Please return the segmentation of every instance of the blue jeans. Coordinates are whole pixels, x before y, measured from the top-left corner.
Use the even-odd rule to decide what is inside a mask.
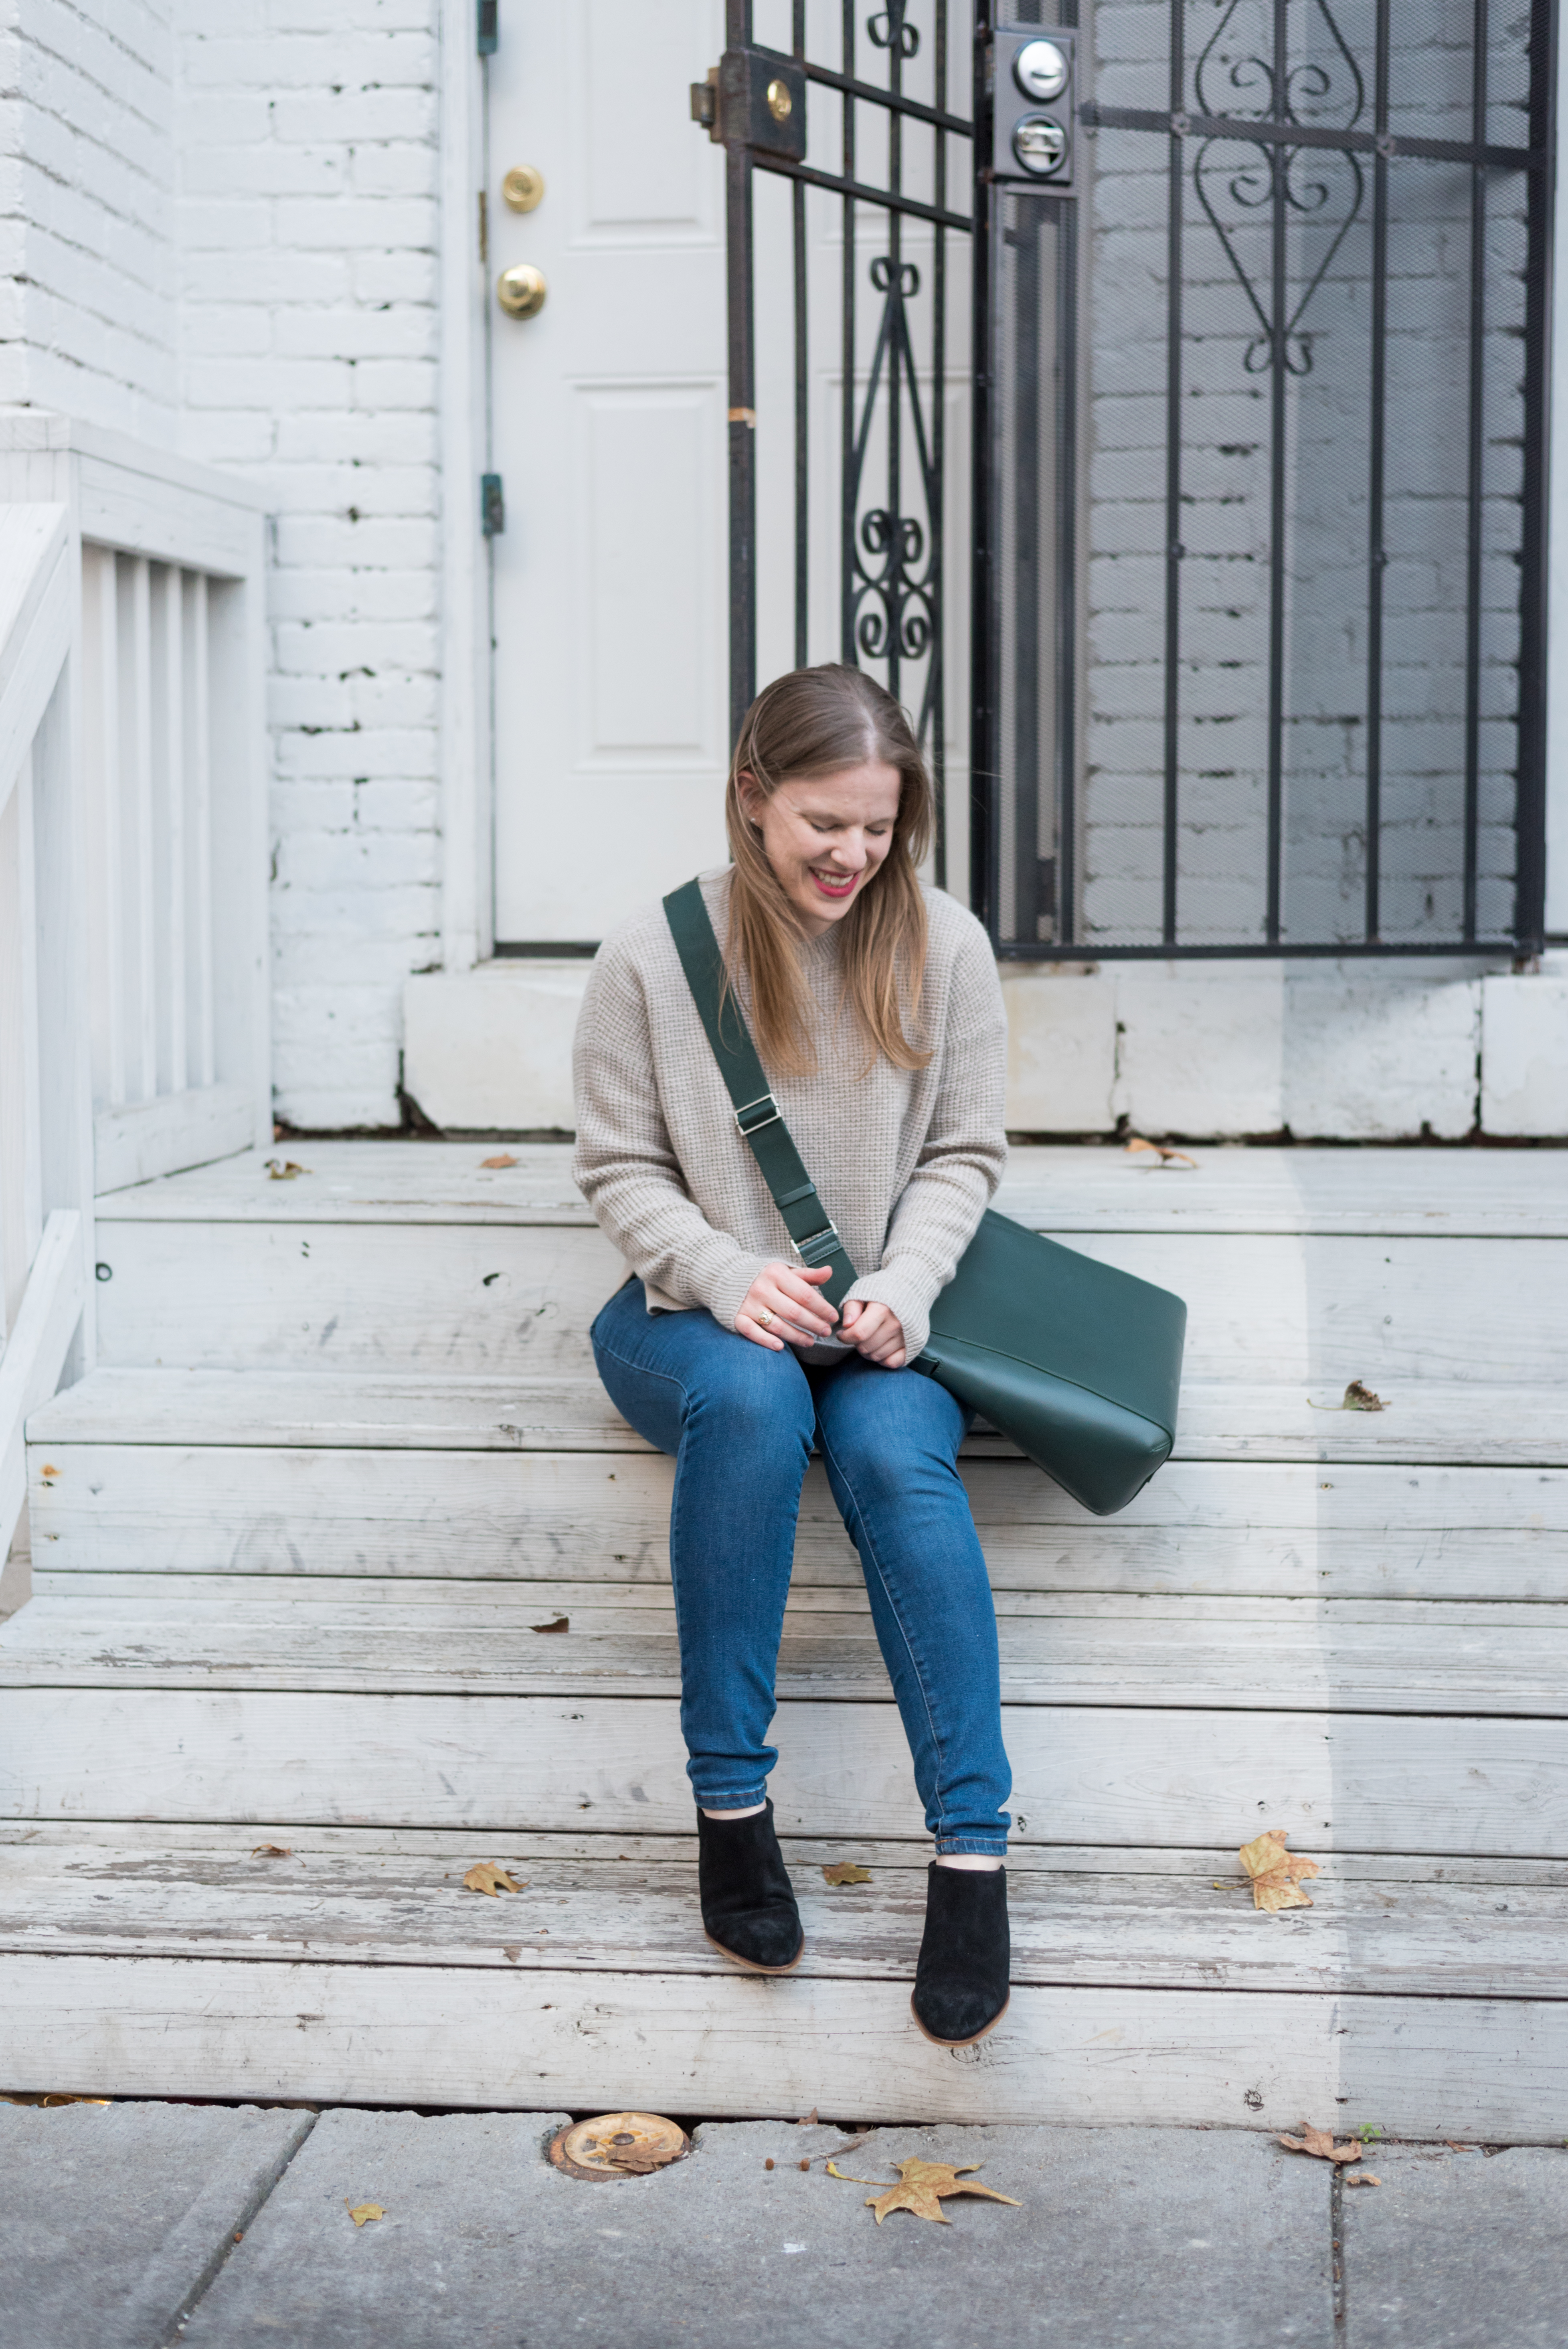
[[[1005,1855],[1012,1776],[1002,1740],[996,1626],[987,1572],[956,1461],[967,1421],[962,1407],[933,1381],[910,1370],[889,1371],[853,1356],[820,1369],[723,1330],[705,1309],[649,1316],[641,1282],[631,1280],[602,1309],[592,1330],[597,1369],[613,1402],[640,1434],[676,1460],[669,1544],[682,1669],[682,1725],[695,1798],[706,1809],[735,1809],[762,1802],[778,1752],[764,1741],[776,1709],[774,1677],[791,1570],[800,1490],[814,1438],[822,1453],[835,1502],[861,1559],[875,1629],[913,1756],[915,1780],[939,1852]]]

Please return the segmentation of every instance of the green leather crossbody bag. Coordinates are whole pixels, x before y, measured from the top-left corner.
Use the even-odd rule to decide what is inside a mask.
[[[1015,1444],[1086,1508],[1103,1516],[1125,1507],[1170,1455],[1174,1437],[1186,1316],[1185,1302],[1169,1292],[1057,1244],[996,1213],[986,1212],[952,1280],[935,1300],[927,1348],[909,1367],[935,1380]],[[735,1115],[802,1262],[832,1269],[821,1295],[838,1305],[857,1276],[779,1112],[733,989],[726,992],[722,955],[696,879],[664,899],[670,929],[700,1017],[734,1107]]]

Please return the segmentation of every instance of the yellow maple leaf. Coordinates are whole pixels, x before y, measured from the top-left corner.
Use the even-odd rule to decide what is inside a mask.
[[[1287,2149],[1326,2159],[1337,2165],[1361,2159],[1365,2149],[1360,2142],[1334,2143],[1331,2131],[1321,2129],[1309,2123],[1305,2125],[1300,2137],[1281,2134],[1277,2141]]]
[[[1322,1872],[1318,1863],[1286,1851],[1286,1830],[1267,1830],[1240,1848],[1239,1858],[1245,1874],[1251,1878],[1255,1909],[1272,1913],[1289,1908],[1314,1906],[1310,1898],[1299,1889],[1299,1879],[1315,1877]]]
[[[823,1866],[821,1871],[825,1881],[829,1886],[836,1888],[872,1881],[870,1870],[852,1861],[844,1861]]]
[[[370,2222],[384,2219],[385,2213],[382,2207],[372,2202],[367,2202],[356,2206],[349,2204],[346,2197],[345,2203],[356,2230]]]
[[[526,1880],[518,1882],[499,1863],[476,1863],[463,1877],[464,1888],[494,1898],[501,1890],[513,1894],[526,1888]]]
[[[989,2199],[1012,2207],[1021,2207],[1016,2200],[972,2181],[959,2172],[975,2170],[981,2165],[934,2163],[916,2158],[893,2163],[900,2174],[900,2183],[866,2202],[872,2209],[879,2225],[892,2210],[904,2209],[925,2220],[950,2224],[939,2205],[942,2199],[963,2194]]]

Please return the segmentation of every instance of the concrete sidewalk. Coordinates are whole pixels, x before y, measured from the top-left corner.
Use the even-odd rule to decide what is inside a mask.
[[[841,2165],[860,2179],[892,2182],[902,2157],[980,2164],[979,2180],[1018,2201],[946,2200],[947,2226],[895,2211],[879,2227],[865,2202],[872,2188],[828,2177],[821,2158],[842,2141],[837,2128],[756,2122],[701,2126],[687,2161],[647,2178],[589,2183],[558,2174],[544,2151],[564,2116],[287,2109],[124,2103],[42,2109],[0,2104],[0,2340],[23,2349],[545,2349],[562,2339],[614,2340],[618,2349],[777,2349],[828,2337],[869,2349],[1006,2349],[1020,2344],[1162,2349],[1556,2349],[1568,2342],[1568,2149],[1382,2147],[1365,2162],[1382,2186],[1345,2189],[1326,2167],[1250,2132],[944,2127],[882,2129]],[[356,2230],[348,2208],[369,2200],[386,2215]]]

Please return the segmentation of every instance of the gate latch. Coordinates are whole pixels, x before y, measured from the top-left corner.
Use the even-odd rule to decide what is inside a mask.
[[[716,143],[738,145],[765,155],[799,162],[805,156],[806,77],[798,64],[779,53],[758,48],[738,47],[726,50],[718,67],[710,69],[706,80],[690,85],[692,118]]]

